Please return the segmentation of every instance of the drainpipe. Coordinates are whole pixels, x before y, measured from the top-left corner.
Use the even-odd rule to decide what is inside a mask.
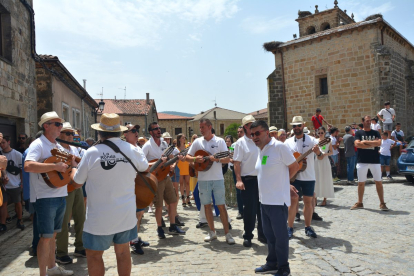
[[[82,132],[83,132],[84,140],[88,137],[86,137],[87,135],[86,130],[85,113],[84,99],[86,96],[86,94],[85,92],[85,96],[81,101],[82,105],[82,119],[83,125],[82,123],[83,127]],[[85,91],[86,92],[86,83],[86,79],[83,79],[83,86]]]
[[[146,113],[145,116],[145,139],[147,136],[147,129],[148,131],[147,119],[148,113]]]
[[[283,54],[283,50],[280,50],[281,57],[282,75],[282,90],[284,106],[284,118],[285,116],[284,123],[284,129],[288,130],[287,129],[287,112],[286,99],[285,82],[284,67]]]

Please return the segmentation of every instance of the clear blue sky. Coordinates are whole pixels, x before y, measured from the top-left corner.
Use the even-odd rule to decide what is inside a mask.
[[[262,44],[273,40],[284,41],[291,40],[294,33],[298,34],[297,13],[299,9],[314,12],[317,3],[320,11],[334,7],[333,1],[303,0],[279,1],[262,0],[248,1],[226,0],[124,0],[34,0],[37,53],[56,55],[82,85],[82,79],[87,79],[87,92],[96,99],[104,86],[104,98],[124,98],[124,92],[121,88],[127,87],[127,99],[144,98],[147,91],[155,100],[158,111],[173,110],[195,114],[213,107],[216,98],[218,106],[246,113],[267,107],[267,77],[274,69],[273,55],[262,50]],[[354,13],[357,22],[372,14],[381,12],[385,19],[414,45],[414,1],[339,0],[339,8],[347,10],[348,14]]]

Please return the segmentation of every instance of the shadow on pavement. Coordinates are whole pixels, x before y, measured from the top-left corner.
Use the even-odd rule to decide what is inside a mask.
[[[365,210],[376,213],[384,215],[409,215],[410,213],[411,212],[403,211],[395,211],[390,208],[389,211],[384,211],[377,209],[364,208],[363,210]]]
[[[293,237],[305,246],[310,249],[316,249],[314,250],[325,249],[331,249],[339,247],[345,247],[345,253],[359,254],[358,252],[354,252],[352,251],[353,247],[351,243],[347,240],[330,237],[317,236],[319,237],[317,238],[311,238]]]

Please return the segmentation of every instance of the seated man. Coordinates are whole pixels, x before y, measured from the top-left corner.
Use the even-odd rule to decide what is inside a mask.
[[[407,143],[406,142],[404,139],[404,133],[401,129],[401,123],[397,123],[396,125],[396,129],[391,133],[391,139],[395,141],[396,142],[395,146],[399,146],[399,151],[401,155],[401,150],[405,147]]]

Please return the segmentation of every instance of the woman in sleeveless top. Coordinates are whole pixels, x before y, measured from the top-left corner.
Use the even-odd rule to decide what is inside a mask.
[[[189,166],[189,162],[179,160],[177,164],[178,169],[179,167],[180,175],[180,190],[182,202],[183,207],[189,206],[193,206],[190,200],[190,183]],[[180,152],[186,148],[186,138],[184,134],[181,133],[177,135],[177,148]]]

